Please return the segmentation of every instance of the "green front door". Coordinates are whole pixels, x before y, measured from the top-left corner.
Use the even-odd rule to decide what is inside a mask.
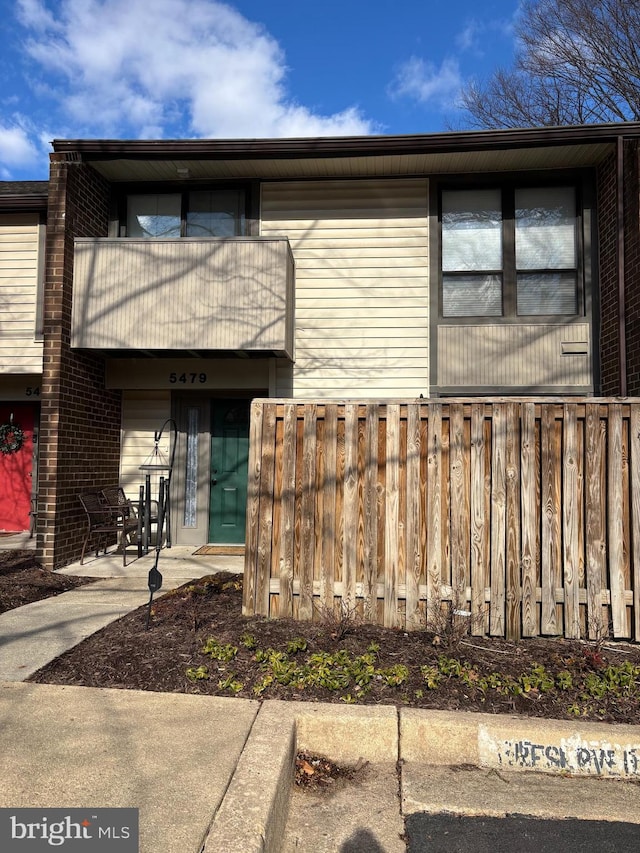
[[[249,422],[250,400],[233,399],[212,400],[211,435],[211,491],[209,525],[209,542],[224,544],[243,544],[245,540],[245,523],[247,492],[249,437]]]

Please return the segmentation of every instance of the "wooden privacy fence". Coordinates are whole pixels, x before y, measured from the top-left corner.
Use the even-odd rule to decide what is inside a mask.
[[[257,400],[252,403],[244,599],[244,613],[310,619],[324,608],[341,608],[368,621],[411,630],[435,623],[438,610],[468,611],[471,633],[510,637],[545,635],[597,639],[607,636],[640,640],[640,400],[554,399],[310,403],[290,400]]]

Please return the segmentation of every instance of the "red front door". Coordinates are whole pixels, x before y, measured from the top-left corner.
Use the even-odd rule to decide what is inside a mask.
[[[13,423],[21,428],[24,437],[21,447],[12,453],[0,453],[0,531],[23,531],[29,529],[32,490],[32,486],[35,410],[33,406],[21,404],[9,404],[1,403],[0,408],[0,426],[10,423],[13,415]]]

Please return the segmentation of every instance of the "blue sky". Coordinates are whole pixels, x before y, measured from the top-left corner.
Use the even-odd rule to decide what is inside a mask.
[[[481,9],[476,0],[454,0],[448,3],[429,0],[325,0],[311,5],[299,0],[103,0],[0,0],[0,180],[42,179],[47,177],[49,143],[52,138],[228,138],[423,133],[465,127],[457,102],[460,89],[472,78],[484,78],[499,64],[510,64],[513,54],[513,23],[518,12],[519,0],[486,0]]]

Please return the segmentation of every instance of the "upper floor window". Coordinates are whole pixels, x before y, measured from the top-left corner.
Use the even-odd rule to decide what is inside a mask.
[[[578,223],[575,187],[511,187],[455,190],[443,190],[441,202],[441,230],[442,274],[441,311],[443,317],[498,317],[565,316],[578,314],[580,307]]]
[[[246,235],[245,192],[241,189],[192,190],[184,193],[151,193],[128,195],[127,202],[126,233],[128,237],[149,238],[192,237],[227,237]]]

